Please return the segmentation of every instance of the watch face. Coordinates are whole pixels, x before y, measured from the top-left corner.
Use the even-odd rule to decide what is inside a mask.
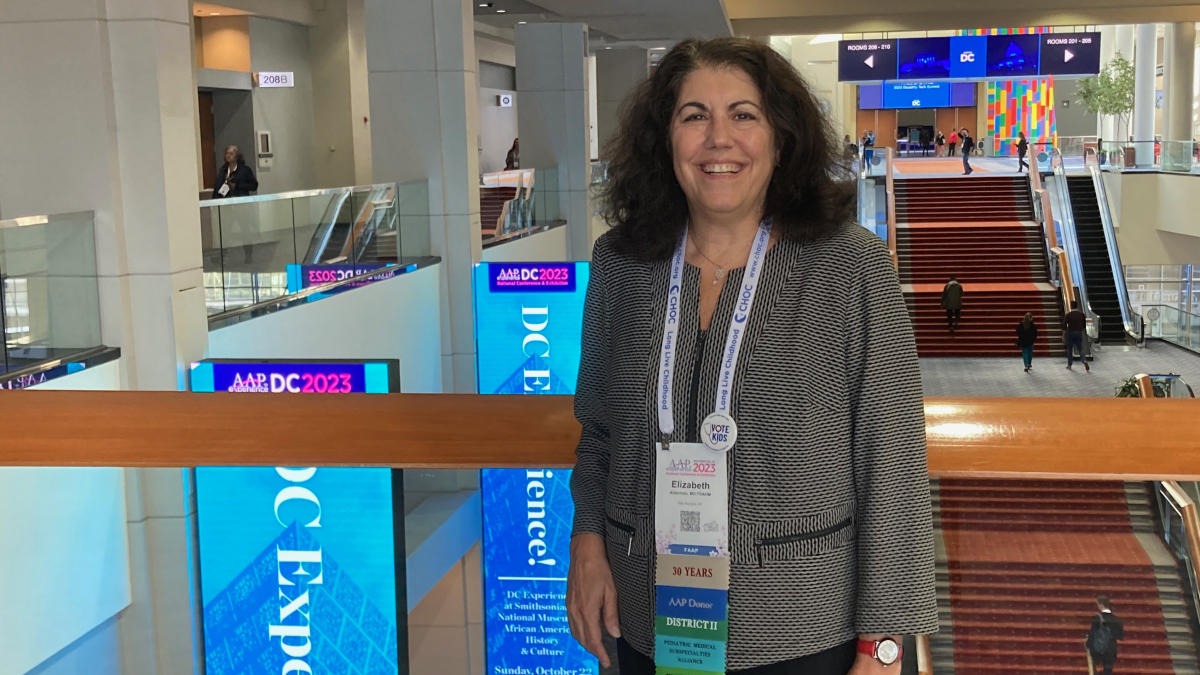
[[[878,660],[885,665],[890,665],[899,659],[899,647],[896,642],[890,639],[886,639],[878,642],[876,652]]]

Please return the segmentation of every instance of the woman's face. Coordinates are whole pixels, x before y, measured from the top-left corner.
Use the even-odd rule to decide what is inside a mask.
[[[758,89],[741,69],[704,67],[690,73],[682,83],[670,129],[675,175],[687,198],[692,217],[703,215],[717,216],[761,212],[776,158],[772,128],[768,122]]]
[[[236,148],[231,147],[226,149],[224,156],[225,162],[229,164],[233,164],[236,160],[237,156],[237,152]]]

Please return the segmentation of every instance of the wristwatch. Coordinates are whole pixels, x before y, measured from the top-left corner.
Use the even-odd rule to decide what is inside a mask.
[[[864,654],[876,659],[881,662],[884,666],[889,666],[899,661],[902,656],[902,647],[895,641],[889,638],[886,638],[878,641],[859,640],[857,644],[857,649],[858,653]]]

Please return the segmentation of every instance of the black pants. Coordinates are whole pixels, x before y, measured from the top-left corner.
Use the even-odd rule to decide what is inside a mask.
[[[949,142],[949,147],[948,156],[954,156],[955,154],[956,143],[955,142],[951,142],[950,144]]]
[[[742,675],[846,675],[854,665],[857,653],[857,640],[850,641],[818,653],[790,660],[738,671],[728,671]],[[631,647],[622,639],[617,639],[617,645],[619,669],[620,675],[654,675],[655,667],[652,660]]]
[[[1022,152],[1019,156],[1019,167],[1018,172],[1023,168],[1029,169],[1029,166],[1025,159],[1026,155]]]
[[[962,156],[963,166],[964,170],[964,174],[969,175],[973,170],[969,163],[969,153],[964,149]]]
[[[946,308],[946,319],[948,326],[952,327],[959,323],[961,316],[961,309],[952,309]]]
[[[1115,655],[1101,655],[1094,652],[1092,654],[1094,665],[1098,667],[1102,666],[1103,670],[1103,675],[1112,675],[1116,657]]]

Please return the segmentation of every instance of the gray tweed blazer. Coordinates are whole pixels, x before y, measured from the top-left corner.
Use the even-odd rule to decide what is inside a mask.
[[[858,225],[847,225],[824,239],[804,243],[783,239],[768,252],[736,373],[731,412],[738,423],[738,441],[730,456],[730,557],[728,669],[743,669],[799,657],[839,645],[860,633],[921,634],[937,632],[933,538],[921,384],[913,334],[896,273],[883,242]],[[582,358],[574,407],[583,428],[571,485],[575,507],[574,532],[603,535],[617,590],[622,635],[638,652],[654,655],[654,444],[658,435],[654,396],[668,281],[668,262],[647,263],[617,254],[607,234],[595,246],[585,309]],[[697,361],[699,269],[686,267],[676,370],[674,441],[690,440],[684,426],[693,403],[690,385]],[[731,270],[712,319],[712,336],[704,342],[696,420],[712,411],[721,353],[744,269]]]

